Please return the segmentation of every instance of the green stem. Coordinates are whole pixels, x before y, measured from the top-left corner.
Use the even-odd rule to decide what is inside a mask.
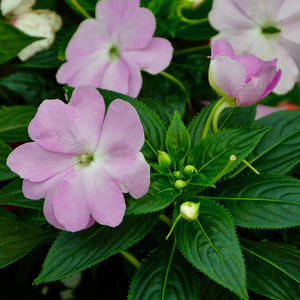
[[[88,18],[92,18],[80,4],[75,0],[69,0],[76,8],[84,17]]]
[[[174,254],[176,246],[176,241],[174,238],[174,241],[170,256],[168,263],[168,266],[167,267],[165,276],[164,281],[162,293],[162,300],[165,300],[165,294],[167,282],[168,276],[170,269]]]
[[[119,252],[119,253],[133,265],[137,268],[139,268],[141,264],[141,263],[134,255],[129,252],[125,250],[123,250]]]
[[[182,10],[182,9],[186,7],[186,5],[184,4],[178,6],[176,11],[177,13],[177,14],[181,20],[182,21],[186,23],[193,24],[199,24],[204,23],[208,21],[208,18],[198,19],[189,19],[184,16],[183,17]]]
[[[228,162],[221,172],[211,181],[214,183],[216,182],[227,173],[231,166],[236,160],[236,156],[235,155],[231,155]]]
[[[230,107],[230,105],[226,101],[221,104],[223,105],[220,105],[218,109],[215,113],[213,117],[212,123],[213,131],[216,132],[218,131],[218,119],[220,115],[224,109]]]
[[[181,217],[180,213],[175,220],[167,236],[166,235],[166,239],[167,241],[173,231],[178,221],[179,221]]]
[[[260,174],[260,172],[254,168],[251,164],[244,159],[242,160],[244,164],[250,168],[254,173],[259,174]]]
[[[170,227],[172,227],[172,220],[169,218],[164,214],[160,214],[159,219],[163,222]]]
[[[177,79],[177,78],[170,74],[166,72],[163,71],[159,73],[161,75],[169,79],[177,84],[182,90],[186,96],[186,98],[189,108],[192,109],[192,105],[190,100],[189,97],[188,93],[185,87],[181,82],[181,81]]]
[[[197,51],[207,49],[211,48],[210,47],[210,45],[201,45],[203,46],[198,46],[185,49],[179,50],[174,52],[174,56],[179,55],[186,54]]]
[[[203,131],[202,138],[205,138],[207,135],[213,119],[215,114],[218,112],[218,115],[222,112],[218,110],[221,108],[222,108],[224,103],[230,98],[226,96],[223,96],[215,105],[211,111],[208,117]]]

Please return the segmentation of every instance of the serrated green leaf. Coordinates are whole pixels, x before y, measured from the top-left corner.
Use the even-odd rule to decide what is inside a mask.
[[[174,247],[171,242],[165,242],[165,244],[151,255],[142,265],[138,270],[133,279],[129,291],[128,300],[132,300],[141,299],[145,300],[162,299],[164,300],[179,299],[197,300],[198,279],[198,275],[196,271],[182,256]]]
[[[226,289],[222,286],[218,284],[214,281],[203,275],[200,279],[200,286],[198,295],[198,299],[201,300],[238,300],[239,298],[234,294],[227,289]]]
[[[39,210],[43,210],[43,201],[41,200],[32,200],[25,198],[25,197],[22,191],[22,179],[18,178],[9,183],[0,190],[0,204],[8,205],[12,205]]]
[[[221,202],[232,214],[237,225],[252,228],[283,228],[291,226],[296,226],[300,225],[300,180],[280,175],[274,175],[260,174],[262,175],[244,176],[227,181],[218,186],[216,190],[211,192],[210,197]],[[205,198],[207,196],[200,196]]]
[[[238,241],[235,231],[233,222],[230,215],[223,207],[212,201],[206,200],[201,200],[198,221],[188,222],[182,219],[177,224],[175,228],[176,236],[180,249],[186,258],[198,269],[209,277],[233,292],[243,299],[248,299],[246,285],[245,267]]]
[[[17,56],[20,51],[27,46],[32,43],[36,41],[42,39],[35,37],[29,36],[24,33],[13,26],[4,20],[0,20],[0,64],[2,64]]]
[[[26,141],[30,140],[27,130],[29,124],[36,112],[36,108],[32,106],[15,106],[11,107],[0,107],[0,139],[5,142],[11,142]]]
[[[175,163],[177,167],[178,169],[179,167],[180,161],[182,161],[189,150],[190,146],[190,137],[188,132],[180,118],[180,117],[177,111],[176,111],[174,115],[173,119],[167,131],[166,140],[166,147],[171,158]]]
[[[300,251],[289,246],[276,243],[264,242],[255,242],[243,239],[242,238],[241,242],[247,268],[248,285],[250,289],[271,299],[282,300],[299,299],[300,291],[300,270],[299,266],[300,256]]]
[[[188,163],[195,166],[197,170],[209,179],[214,179],[225,167],[228,163],[231,155],[235,155],[236,159],[227,171],[223,175],[231,171],[244,159],[245,159],[254,148],[263,136],[270,129],[264,128],[239,128],[235,129],[226,129],[215,133],[208,136],[197,144],[193,149],[188,159]]]
[[[166,176],[155,176],[151,181],[150,187],[148,193],[143,197],[139,199],[131,199],[127,207],[126,212],[127,215],[132,214],[140,214],[157,211],[161,210],[166,207],[174,201],[182,192],[178,190],[171,184]]]
[[[51,248],[46,258],[41,272],[34,282],[36,284],[53,281],[68,277],[77,273],[82,270],[87,268],[123,250],[128,248],[143,238],[151,229],[154,225],[157,219],[157,214],[149,214],[145,215],[141,215],[125,217],[122,223],[117,227],[113,228],[96,224],[89,229],[74,233],[68,232],[62,232]]]
[[[11,153],[12,149],[6,144],[0,141],[0,181],[8,180],[17,176],[17,174],[13,173],[8,167],[6,164],[6,161],[9,154]],[[1,202],[1,198],[0,200]]]
[[[21,95],[28,104],[37,105],[41,103],[41,101],[45,99],[47,94],[49,90],[55,88],[56,86],[55,84],[44,77],[40,74],[36,72],[28,71],[24,71],[22,72],[15,73],[4,78],[0,78],[0,85],[9,89]]]
[[[266,173],[284,174],[292,169],[296,164],[300,162],[300,128],[299,126],[300,110],[292,110],[288,111],[279,111],[260,119],[256,121],[256,125],[261,127],[267,126],[272,128],[264,137],[253,152],[246,160],[253,165],[258,171]],[[237,171],[240,172],[243,168],[242,168]]]
[[[35,247],[43,241],[50,236],[51,232],[45,229],[33,226],[16,220],[11,218],[4,218],[0,217],[0,250],[0,269],[23,257]]]
[[[190,183],[188,184],[197,185],[208,187],[215,187],[215,186],[207,177],[206,178],[203,174],[199,173],[195,175],[194,175],[189,182]]]

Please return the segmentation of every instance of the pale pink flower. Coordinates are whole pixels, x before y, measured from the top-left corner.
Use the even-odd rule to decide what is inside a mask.
[[[24,179],[23,184],[23,191],[26,198],[37,199],[45,198],[44,213],[49,223],[58,228],[69,231],[76,231],[84,229],[92,225],[95,220],[99,223],[113,227],[119,225],[122,220],[126,208],[123,193],[129,192],[134,198],[140,198],[148,191],[150,180],[150,168],[140,150],[144,142],[144,132],[136,110],[128,103],[119,99],[114,100],[110,105],[104,119],[105,105],[102,97],[96,89],[88,86],[83,86],[75,89],[69,103],[66,104],[59,100],[45,100],[40,106],[36,115],[29,125],[29,134],[34,142],[24,144],[14,150],[8,157],[7,165]]]
[[[173,49],[169,41],[163,38],[153,37],[156,25],[155,18],[150,10],[139,7],[139,0],[100,0],[96,6],[96,19],[88,19],[82,22],[70,41],[66,50],[66,56],[67,62],[62,65],[58,71],[57,76],[57,81],[62,84],[67,84],[74,87],[85,84],[122,93],[133,97],[137,97],[142,85],[142,78],[140,70],[144,70],[151,74],[157,74],[166,68],[171,61]]]
[[[225,40],[221,39],[214,42],[212,46],[212,55],[209,70],[209,80],[210,84],[220,96],[228,96],[232,98],[236,98],[237,105],[245,106],[254,104],[269,94],[274,88],[280,79],[281,71],[276,69],[276,59],[269,61],[264,61],[251,54],[245,54],[240,56],[236,56],[231,45]]]
[[[212,43],[218,39],[227,39],[232,45],[236,54],[250,53],[255,55],[264,60],[272,60],[278,57],[278,66],[282,71],[282,76],[278,84],[273,91],[278,94],[284,94],[293,88],[295,82],[300,80],[300,0],[214,0],[212,9],[209,15],[209,20],[212,26],[221,32],[212,39]]]
[[[264,105],[262,105],[258,104],[256,110],[256,114],[255,119],[257,120],[268,115],[281,110],[284,110],[284,108],[270,106]]]

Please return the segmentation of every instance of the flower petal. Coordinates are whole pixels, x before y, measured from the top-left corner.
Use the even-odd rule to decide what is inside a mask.
[[[237,95],[240,90],[244,87],[246,78],[246,68],[234,60],[230,58],[221,56],[217,56],[215,59],[211,60],[209,70],[209,78],[211,86],[222,96],[225,94],[233,98]],[[228,70],[230,70],[230,76],[228,76]]]
[[[104,89],[110,90],[127,95],[128,94],[129,82],[129,73],[126,64],[120,59],[119,59],[114,62],[110,64],[109,65],[105,71],[100,82],[100,87]]]
[[[106,26],[107,33],[111,38],[112,41],[116,41],[122,50],[131,49],[139,49],[144,47],[148,44],[154,33],[156,25],[155,17],[149,9],[139,7],[140,0],[121,1],[119,0],[102,0],[97,3],[96,8],[96,18],[105,28]]]
[[[146,162],[142,153],[138,152],[124,157],[112,157],[108,159],[102,163],[103,167],[107,172],[118,184],[121,189],[125,192],[129,192],[131,196],[135,198],[139,198],[146,194],[149,188],[150,182],[150,165]]]
[[[125,201],[121,191],[117,185],[100,166],[93,161],[90,165],[72,173],[61,185],[56,191],[52,199],[54,213],[57,220],[61,224],[69,231],[76,231],[85,229],[90,219],[90,213],[96,221],[104,225],[117,226],[122,220],[125,210]]]
[[[152,74],[157,74],[166,68],[167,68],[170,63],[172,58],[173,48],[170,42],[163,38],[152,38],[148,45],[144,48],[139,50],[125,51],[122,54],[122,56],[127,63],[133,66],[138,69],[142,69]]]
[[[275,107],[264,105],[259,105],[261,104],[257,105],[256,117],[254,118],[257,120],[274,112],[275,112],[285,109],[283,108]]]
[[[7,160],[7,164],[11,169],[14,172],[20,175],[20,177],[27,179],[33,182],[40,182],[50,178],[60,173],[61,172],[71,168],[78,162],[74,159],[73,155],[69,155],[58,153],[48,151],[43,149],[41,146],[34,142],[30,142],[22,145],[17,148],[9,155]]]
[[[223,56],[228,57],[235,60],[236,58],[236,56],[231,45],[227,40],[223,39],[218,39],[217,41],[216,39],[212,45],[211,56],[212,60],[213,59],[217,56]]]
[[[134,107],[127,102],[120,99],[116,99],[109,106],[102,128],[101,136],[98,147],[94,156],[94,160],[98,157],[105,156],[111,157],[118,156],[123,156],[140,150],[144,142],[144,135],[143,128],[138,115]]]
[[[219,31],[224,30],[230,30],[236,28],[243,29],[243,30],[251,28],[257,25],[244,14],[236,4],[236,2],[232,0],[214,0],[212,9],[208,16],[210,24]]]
[[[29,125],[29,131],[30,137],[41,145],[45,149],[52,151],[68,154],[92,154],[97,147],[100,136],[101,128],[105,110],[104,102],[102,97],[96,89],[88,86],[85,86],[75,89],[68,105],[59,100],[45,100],[40,106],[36,115]]]

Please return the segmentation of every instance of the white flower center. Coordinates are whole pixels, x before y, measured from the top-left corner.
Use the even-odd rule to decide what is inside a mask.
[[[119,57],[120,56],[120,52],[118,46],[116,45],[112,45],[109,50],[109,53],[108,54],[111,62],[112,62],[116,61]]]

